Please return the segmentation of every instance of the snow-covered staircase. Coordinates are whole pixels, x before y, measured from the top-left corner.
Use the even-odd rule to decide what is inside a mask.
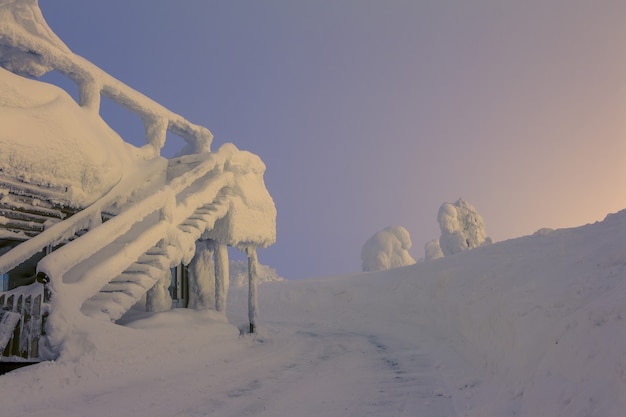
[[[170,269],[173,263],[180,258],[179,249],[164,239],[148,250],[122,272],[102,288],[97,294],[86,300],[81,309],[83,313],[91,317],[96,317],[113,321],[117,320],[142,298],[144,294],[154,286],[160,278],[170,275]],[[184,236],[184,241],[194,242],[219,219],[226,215],[228,208],[228,198],[220,195],[213,203],[199,208],[188,218],[177,226],[178,233]]]
[[[81,309],[83,313],[91,317],[97,317],[109,320],[117,320],[135,304],[151,288],[156,284],[159,278],[170,271],[170,260],[165,252],[155,246],[126,269],[123,273],[116,277],[103,287],[97,294],[85,301]]]
[[[159,164],[138,168],[136,175],[127,178],[90,206],[59,222],[0,256],[0,270],[8,270],[47,248],[57,247],[38,262],[38,281],[46,283],[52,295],[49,323],[68,323],[81,314],[91,317],[114,321],[118,319],[144,296],[159,280],[170,276],[170,268],[181,263],[189,264],[194,254],[196,242],[212,230],[218,221],[228,215],[233,199],[239,198],[235,191],[239,178],[248,176],[248,158],[254,157],[230,145],[225,145],[216,152],[183,158],[189,169],[178,169],[160,188],[134,193],[133,184],[143,184],[147,178],[152,178]],[[51,326],[48,339],[53,350],[65,337],[66,328]],[[102,223],[102,212],[110,212],[111,207],[117,207],[117,213]],[[119,208],[119,202],[129,195],[135,196]]]

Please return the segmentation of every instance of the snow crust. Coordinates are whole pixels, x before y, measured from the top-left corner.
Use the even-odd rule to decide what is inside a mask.
[[[414,264],[415,260],[411,256],[408,251],[411,248],[412,244],[409,232],[403,226],[389,226],[378,232],[368,239],[364,244],[361,251],[362,270],[366,272],[371,271],[377,271]]]
[[[106,415],[167,416],[292,415],[297,408],[299,416],[340,415],[378,416],[382,415],[567,417],[581,415],[621,417],[626,406],[626,326],[626,210],[598,223],[496,243],[439,260],[373,273],[295,281],[272,282],[259,286],[259,336],[240,337],[237,328],[246,324],[247,291],[231,286],[227,319],[212,311],[179,309],[155,315],[133,311],[120,326],[80,317],[60,359],[0,376],[0,391],[4,394],[3,417],[56,415],[88,417]]]

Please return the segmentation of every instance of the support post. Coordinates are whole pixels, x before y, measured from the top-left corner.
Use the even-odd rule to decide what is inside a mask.
[[[210,240],[198,240],[196,243],[196,250],[194,258],[191,261],[189,267],[189,292],[188,307],[196,309],[213,309],[216,305],[215,296],[216,284],[215,273],[216,271],[214,259],[214,242]]]
[[[226,301],[229,285],[229,265],[227,245],[216,242],[215,245],[215,307],[216,311],[225,311],[226,305]]]
[[[258,259],[255,247],[250,246],[246,248],[246,252],[248,259],[248,279],[249,283],[248,312],[250,327],[250,333],[256,333],[256,324],[258,316],[257,284],[257,271]]]

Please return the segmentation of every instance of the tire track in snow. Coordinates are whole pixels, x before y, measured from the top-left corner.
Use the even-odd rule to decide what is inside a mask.
[[[395,350],[391,348],[377,336],[367,336],[368,341],[374,346],[382,361],[389,371],[381,382],[381,393],[384,400],[393,409],[397,408],[398,416],[452,417],[457,415],[450,396],[444,394],[441,383],[438,379],[431,358],[425,353],[421,352],[418,347],[407,347]]]
[[[277,356],[283,359],[264,370],[259,369],[259,379],[226,393],[227,397],[238,400],[220,409],[211,410],[211,416],[297,416],[334,417],[338,416],[355,417],[393,416],[455,417],[450,398],[440,394],[429,357],[415,349],[404,352],[397,352],[380,337],[311,326],[305,329],[294,329],[285,323],[271,325],[267,330],[270,336],[252,347],[251,353],[260,363],[265,360],[276,361]]]
[[[292,346],[291,368],[276,370],[277,379],[274,398],[277,402],[270,403],[266,416],[304,416],[308,414],[293,411],[312,409],[317,411],[308,415],[318,417],[328,416],[445,417],[457,417],[452,398],[448,393],[430,354],[434,344],[429,342],[428,335],[420,332],[418,322],[412,316],[400,326],[397,309],[412,311],[409,306],[379,302],[366,295],[373,291],[371,284],[360,281],[340,283],[347,288],[295,282],[271,288],[263,287],[260,295],[264,305],[261,329],[269,332],[268,342],[276,344],[278,350],[283,342]],[[240,310],[245,297],[234,292],[230,306],[238,305]],[[238,321],[233,314],[231,321]],[[313,393],[304,397],[303,392]],[[292,401],[288,397],[299,398]]]

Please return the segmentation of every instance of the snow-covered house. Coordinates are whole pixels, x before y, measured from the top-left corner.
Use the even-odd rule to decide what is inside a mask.
[[[211,152],[211,131],[188,121],[107,74],[92,63],[75,54],[52,32],[43,17],[36,0],[0,0],[0,211],[0,351],[3,360],[19,357],[37,359],[56,357],[78,321],[100,319],[117,321],[136,303],[145,303],[147,310],[160,311],[175,306],[224,310],[228,285],[228,245],[240,249],[248,255],[250,292],[249,315],[251,332],[256,323],[256,248],[273,244],[276,236],[276,209],[262,178],[266,167],[258,156],[226,144]],[[144,120],[146,145],[138,148],[126,142],[101,119],[99,112],[101,95],[107,97]],[[77,83],[79,93],[78,104],[63,89],[34,79],[54,69]],[[187,146],[178,158],[166,159],[159,155],[168,131],[186,140]]]

